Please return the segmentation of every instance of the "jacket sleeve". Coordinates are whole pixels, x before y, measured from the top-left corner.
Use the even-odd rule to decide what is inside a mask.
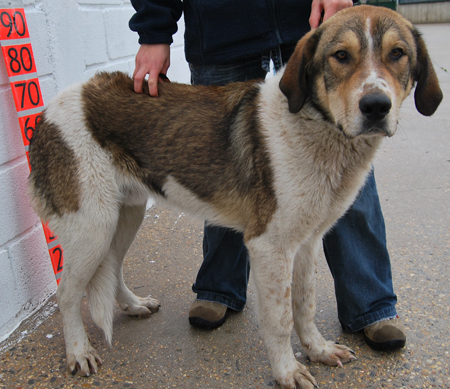
[[[129,28],[139,34],[139,44],[158,44],[165,43],[170,44],[173,42],[172,35],[176,33],[177,29],[177,22],[181,17],[183,9],[183,2],[180,0],[130,0],[136,12],[131,18],[129,22]]]

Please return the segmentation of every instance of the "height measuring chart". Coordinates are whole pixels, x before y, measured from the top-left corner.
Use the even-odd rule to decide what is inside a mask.
[[[39,120],[39,116],[42,111],[44,106],[31,43],[27,24],[24,9],[0,9],[0,43],[14,100],[26,154],[29,163],[28,149],[35,127]],[[47,226],[46,224],[42,223],[56,280],[58,285],[61,277],[63,266],[63,251],[57,239]]]

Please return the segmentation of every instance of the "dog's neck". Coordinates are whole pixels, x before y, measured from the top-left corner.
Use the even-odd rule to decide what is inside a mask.
[[[264,101],[259,112],[262,123],[262,128],[270,148],[273,148],[272,155],[276,154],[282,159],[281,164],[292,164],[294,171],[296,166],[304,166],[312,163],[312,168],[316,170],[317,174],[326,176],[335,189],[342,184],[342,179],[346,176],[365,176],[370,169],[376,152],[382,141],[383,137],[379,136],[373,136],[361,135],[352,139],[347,138],[339,127],[325,118],[313,105],[307,102],[299,112],[295,114],[289,112],[287,100],[278,87],[278,74],[265,82],[261,87],[271,89],[260,94]],[[277,127],[266,128],[264,122],[271,123],[280,123]]]

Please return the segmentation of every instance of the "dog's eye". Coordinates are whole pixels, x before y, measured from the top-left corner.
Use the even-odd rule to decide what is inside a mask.
[[[343,50],[338,50],[334,55],[334,56],[339,62],[344,63],[348,62],[349,60],[349,56],[347,52]]]
[[[404,51],[400,48],[395,48],[391,51],[390,55],[393,60],[399,60],[404,55]]]

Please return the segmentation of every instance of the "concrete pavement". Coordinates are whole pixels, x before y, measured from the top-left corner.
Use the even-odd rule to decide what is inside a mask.
[[[10,338],[0,344],[0,388],[276,388],[256,320],[254,286],[250,283],[248,304],[242,313],[232,315],[222,327],[210,332],[197,330],[189,326],[187,319],[189,307],[194,297],[191,286],[201,262],[202,222],[195,221],[182,214],[157,208],[151,208],[126,259],[125,278],[131,290],[140,295],[152,295],[162,303],[161,311],[143,320],[126,317],[117,309],[114,316],[114,335],[112,349],[107,346],[99,329],[94,326],[85,304],[81,312],[92,341],[105,362],[98,373],[86,379],[66,373],[61,319],[54,297],[36,314],[20,326]],[[321,388],[450,388],[450,282],[450,73],[450,24],[418,26],[424,34],[445,98],[434,117],[426,118],[416,112],[411,95],[404,104],[398,132],[393,138],[386,140],[376,159],[375,166],[380,197],[386,221],[395,288],[399,300],[398,311],[409,333],[406,349],[392,353],[375,352],[366,346],[361,334],[343,334],[337,318],[333,283],[324,259],[319,263],[317,325],[325,337],[345,344],[355,350],[357,359],[341,368],[332,368],[307,361],[303,353],[297,355],[316,378]],[[302,353],[297,335],[292,335],[294,353]]]

